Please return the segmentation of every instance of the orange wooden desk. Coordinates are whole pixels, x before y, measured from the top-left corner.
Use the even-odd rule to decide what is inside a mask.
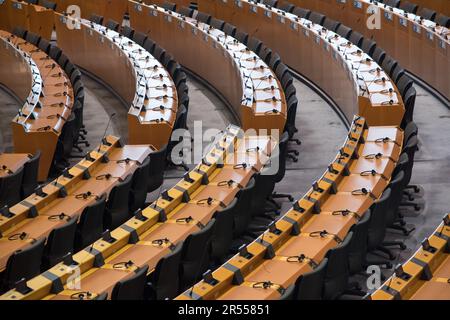
[[[366,12],[371,3],[367,0],[339,2],[334,0],[291,0],[290,2],[301,7],[317,11],[352,28],[352,29],[361,33],[367,38],[373,38],[381,48],[398,61],[400,65],[426,82],[433,87],[448,100],[450,100],[450,33],[448,29],[444,28],[435,29],[435,23],[430,21],[420,22],[420,18],[412,14],[405,14],[402,10],[394,8],[392,12],[390,7],[384,8],[384,4],[379,3],[376,8],[380,13],[380,29],[371,29],[366,27],[366,22],[370,15]],[[443,0],[447,5],[447,12],[450,7],[447,0]]]

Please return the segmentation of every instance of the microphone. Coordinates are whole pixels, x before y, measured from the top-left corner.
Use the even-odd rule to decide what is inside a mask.
[[[112,113],[110,117],[106,128],[102,139],[101,142],[103,143],[99,146],[98,151],[99,153],[101,149],[101,145],[105,145],[109,146],[108,142],[106,140],[106,135],[110,125],[113,118],[115,117],[116,113]]]

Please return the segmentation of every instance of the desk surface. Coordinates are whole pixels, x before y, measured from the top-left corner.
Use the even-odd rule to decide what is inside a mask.
[[[25,165],[24,164],[30,159],[30,158],[28,154],[0,154],[0,178],[6,176],[15,172]]]

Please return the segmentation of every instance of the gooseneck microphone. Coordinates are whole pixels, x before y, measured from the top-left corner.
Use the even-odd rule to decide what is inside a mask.
[[[107,144],[106,137],[107,132],[110,126],[112,120],[116,115],[116,113],[112,113],[109,119],[107,126],[106,126],[104,134],[101,141],[101,144],[98,149],[98,151],[99,153],[101,149],[101,145],[105,145]]]

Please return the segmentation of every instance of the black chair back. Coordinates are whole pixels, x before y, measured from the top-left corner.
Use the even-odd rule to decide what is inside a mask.
[[[209,264],[211,248],[211,239],[214,231],[215,223],[215,219],[211,219],[203,229],[189,235],[184,242],[180,267],[180,273],[181,277],[180,282],[180,286],[181,290],[184,290],[197,282],[199,278],[207,269]]]
[[[370,209],[370,220],[368,232],[367,243],[367,248],[368,252],[375,250],[382,244],[385,236],[386,230],[386,217],[388,210],[390,202],[391,194],[391,188],[386,188],[381,197],[373,203]]]
[[[99,239],[100,239],[104,229],[103,225],[103,221],[104,213],[106,205],[106,194],[104,194],[92,205],[85,208],[84,209],[80,217],[76,232],[75,239],[75,253],[90,245]]]
[[[77,226],[77,217],[73,217],[68,220],[67,223],[60,227],[53,229],[48,237],[47,242],[45,246],[43,257],[42,266],[42,271],[48,270],[55,265],[62,261],[65,256],[70,253],[74,254],[74,246],[75,234]]]
[[[147,193],[148,187],[147,189],[150,164],[150,159],[151,158],[147,157],[139,168],[135,171],[133,175],[130,193],[130,212],[134,212],[139,209],[143,209],[146,201]]]
[[[364,271],[367,263],[366,261],[367,247],[367,241],[370,219],[370,211],[367,211],[363,216],[359,222],[352,226],[351,230],[353,234],[352,240],[349,246],[349,251],[348,255],[349,261],[349,273],[352,275]]]
[[[158,151],[154,152],[150,154],[150,163],[148,183],[148,193],[152,192],[157,189],[163,184],[164,178],[164,171],[166,166],[167,144]]]
[[[38,185],[38,174],[39,164],[41,152],[38,150],[31,159],[26,162],[24,166],[21,191],[22,199],[26,198],[32,194],[33,194]]]
[[[6,206],[11,207],[20,202],[21,200],[21,189],[23,178],[24,168],[22,167],[12,173],[0,178],[0,208]]]
[[[131,218],[131,215],[129,209],[129,195],[131,187],[132,179],[132,175],[128,175],[124,180],[116,185],[111,191],[108,199],[106,205],[104,217],[104,228],[109,230],[113,230],[121,225]]]
[[[143,267],[138,269],[129,277],[116,283],[112,291],[111,296],[111,300],[144,300],[144,291],[146,283],[146,278],[148,270],[148,264]]]
[[[216,221],[214,231],[211,240],[211,259],[219,263],[221,263],[227,255],[232,243],[233,239],[233,231],[234,217],[237,203],[238,199],[236,197],[227,207],[221,210],[214,213],[213,217]]]
[[[327,258],[324,258],[316,268],[310,272],[304,274],[299,276],[296,281],[293,299],[296,300],[321,300],[325,273],[328,260]]]
[[[325,256],[328,260],[324,277],[323,295],[323,299],[328,300],[332,300],[336,299],[344,293],[347,289],[349,281],[349,271],[348,258],[349,246],[352,239],[353,233],[349,232],[343,242],[334,248],[330,249]]]

